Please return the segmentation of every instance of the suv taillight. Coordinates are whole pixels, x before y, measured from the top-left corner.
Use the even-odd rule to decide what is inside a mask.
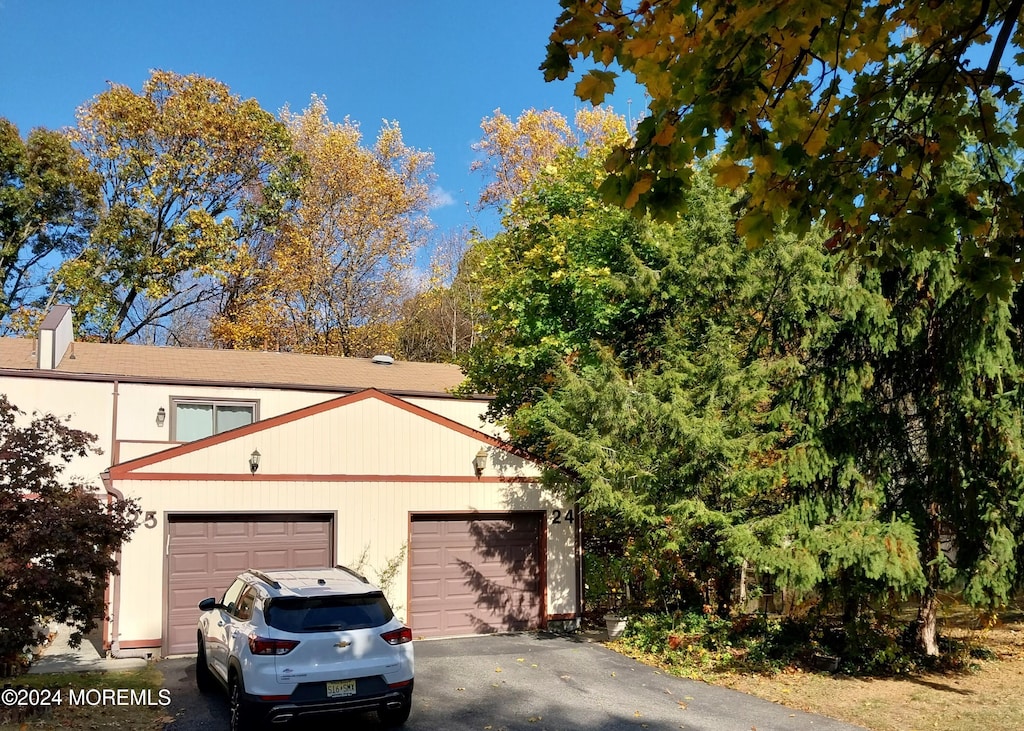
[[[406,627],[405,627],[382,634],[381,636],[389,645],[399,645],[412,641],[412,633],[410,628]]]
[[[284,655],[288,653],[298,645],[299,641],[264,638],[251,633],[248,638],[248,642],[250,650],[254,655]]]

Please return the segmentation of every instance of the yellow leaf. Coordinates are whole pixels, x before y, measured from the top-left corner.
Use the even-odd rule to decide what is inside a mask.
[[[774,168],[774,161],[770,156],[755,155],[753,161],[755,173],[762,176],[771,173]]]
[[[712,169],[712,173],[714,171],[716,184],[723,187],[734,189],[738,187],[746,181],[749,173],[749,168],[727,159],[721,159]]]
[[[875,140],[869,139],[861,143],[859,154],[863,157],[873,157],[877,156],[881,149],[881,147]]]
[[[575,95],[582,100],[589,101],[596,105],[603,103],[606,95],[614,90],[617,74],[613,72],[594,70],[589,70],[577,84],[575,88]]]
[[[673,141],[675,137],[676,124],[667,124],[652,138],[652,142],[656,145],[663,146],[669,146]]]
[[[861,71],[864,67],[871,59],[870,54],[867,50],[862,48],[848,58],[845,64],[845,68],[850,71],[857,72]]]
[[[652,186],[655,176],[651,173],[644,173],[641,177],[632,187],[629,193],[625,199],[623,205],[627,209],[631,209],[635,206],[639,199],[640,195],[649,191]]]
[[[649,35],[644,35],[630,40],[623,43],[623,50],[634,58],[642,58],[651,54],[657,47],[658,43],[658,39]]]
[[[814,157],[818,156],[821,151],[824,147],[827,141],[828,135],[828,130],[823,124],[819,124],[812,131],[805,142],[803,146],[808,155]]]

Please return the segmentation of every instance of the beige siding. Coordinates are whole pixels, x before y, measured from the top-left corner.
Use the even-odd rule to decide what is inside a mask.
[[[337,561],[353,565],[365,554],[367,575],[372,579],[407,545],[410,513],[528,510],[547,510],[547,614],[571,613],[576,609],[573,530],[570,524],[551,525],[550,510],[564,506],[534,483],[428,483],[394,482],[341,483],[321,482],[272,482],[256,480],[241,482],[176,481],[172,482],[126,480],[118,485],[125,495],[140,498],[142,511],[154,511],[158,519],[154,527],[139,527],[122,556],[121,597],[119,629],[121,641],[156,639],[162,634],[164,575],[164,554],[168,513],[261,512],[330,512],[335,514]],[[407,558],[389,593],[398,614],[403,617],[407,606]]]
[[[425,418],[374,398],[369,398],[265,430],[252,433],[192,452],[173,457],[139,468],[138,473],[249,474],[249,456],[255,449],[262,453],[259,474],[278,475],[421,475],[474,477],[473,459],[484,443],[478,439],[435,423]],[[539,473],[533,465],[509,453],[489,448],[491,454],[485,475],[535,476]]]
[[[91,454],[73,461],[65,471],[65,475],[77,477],[90,482],[98,488],[102,487],[100,475],[110,463],[112,444],[112,420],[113,386],[108,383],[74,382],[44,379],[28,379],[8,377],[0,377],[0,392],[5,393],[12,403],[26,413],[26,420],[33,412],[46,413],[70,417],[69,425],[97,436],[95,446],[102,450],[102,454]]]
[[[489,404],[487,400],[450,399],[436,398],[415,398],[411,397],[403,400],[462,424],[494,436],[502,431],[484,419]]]
[[[68,469],[68,474],[81,477],[100,487],[99,475],[115,462],[122,462],[158,452],[177,444],[171,441],[171,398],[247,399],[259,403],[259,419],[264,420],[339,397],[337,393],[278,389],[254,389],[80,381],[2,376],[0,380],[0,393],[5,393],[13,404],[30,414],[34,411],[71,417],[70,425],[98,436],[96,444],[103,454],[76,459]],[[487,401],[477,401],[420,397],[408,401],[464,425],[492,434],[497,433],[493,427],[483,427],[480,416],[486,409]],[[162,426],[157,424],[157,412],[162,406],[167,415]],[[117,393],[116,445],[114,429],[115,388]],[[241,466],[235,465],[232,470],[245,469],[247,455]]]

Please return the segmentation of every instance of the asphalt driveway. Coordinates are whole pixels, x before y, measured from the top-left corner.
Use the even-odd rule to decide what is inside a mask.
[[[416,687],[412,714],[405,728],[411,731],[613,731],[629,729],[709,731],[853,731],[859,727],[790,709],[731,690],[668,676],[580,637],[568,637],[542,634],[521,634],[416,642]],[[159,662],[173,701],[167,711],[175,720],[166,727],[171,731],[195,731],[227,728],[227,703],[222,695],[200,695],[194,685],[194,659],[178,658]],[[381,729],[373,713],[353,718],[347,729]]]

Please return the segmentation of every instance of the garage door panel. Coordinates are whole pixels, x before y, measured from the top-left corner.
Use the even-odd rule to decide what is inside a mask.
[[[176,555],[170,557],[170,570],[174,573],[181,575],[189,573],[202,574],[208,573],[210,569],[209,555],[205,553],[189,553]]]
[[[412,535],[416,537],[439,536],[443,527],[442,523],[438,521],[424,521],[422,522],[413,522],[411,529]]]
[[[284,536],[288,534],[288,525],[283,522],[268,522],[256,524],[254,535],[261,537],[264,536]]]
[[[236,573],[249,567],[249,563],[250,553],[243,551],[231,551],[233,552],[216,553],[210,554],[212,561],[212,570],[215,572],[230,572],[234,571]]]
[[[468,519],[461,517],[414,516],[410,528],[410,621],[416,637],[425,637],[518,630],[537,627],[541,617],[541,518],[536,514],[513,514],[506,517],[484,517]]]
[[[436,580],[412,580],[411,585],[410,598],[414,600],[427,600],[436,598],[440,592],[440,581]]]
[[[249,524],[241,521],[231,521],[229,522],[221,522],[212,524],[212,538],[241,537],[249,536]]]
[[[182,523],[175,525],[173,535],[180,539],[192,537],[206,539],[208,525],[201,523]]]
[[[170,654],[195,652],[195,626],[199,615],[198,602],[209,596],[220,598],[235,576],[246,569],[311,568],[331,565],[333,524],[328,515],[316,515],[282,519],[261,520],[258,516],[169,517],[168,528],[166,651]]]
[[[196,610],[198,603],[209,596],[201,586],[197,588],[182,588],[177,590],[172,594],[170,608],[173,610]]]
[[[318,535],[322,534],[322,528],[317,522],[298,522],[292,524],[293,532],[296,536],[312,534],[313,535]]]
[[[252,566],[257,566],[262,569],[268,570],[288,568],[289,550],[285,548],[273,550],[259,551],[253,551],[253,562]]]
[[[444,556],[442,548],[438,547],[432,547],[428,548],[416,548],[410,553],[411,563],[423,568],[432,567],[440,567]]]
[[[312,568],[332,565],[328,552],[325,548],[315,548],[313,549],[294,549],[292,553],[293,562],[296,568]]]

